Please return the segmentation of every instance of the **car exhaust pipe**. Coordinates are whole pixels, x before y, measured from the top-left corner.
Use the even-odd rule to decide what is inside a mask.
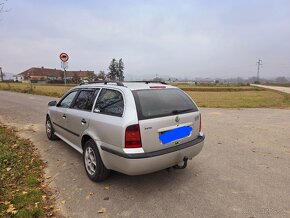
[[[176,170],[179,169],[185,169],[187,166],[188,157],[186,155],[183,159],[183,163],[184,162],[182,166],[176,165],[172,167]]]

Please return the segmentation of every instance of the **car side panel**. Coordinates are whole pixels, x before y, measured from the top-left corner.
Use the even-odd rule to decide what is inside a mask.
[[[92,116],[92,112],[88,111],[83,111],[69,108],[66,112],[67,120],[67,129],[66,136],[65,138],[80,148],[81,148],[81,139],[84,132],[89,126],[90,117]],[[81,122],[84,121],[86,122]]]
[[[66,130],[65,130],[67,126],[66,121],[66,120],[63,116],[66,112],[67,109],[66,108],[56,107],[54,106],[49,108],[49,113],[52,124],[55,131],[56,132],[62,136],[64,136],[66,134]]]

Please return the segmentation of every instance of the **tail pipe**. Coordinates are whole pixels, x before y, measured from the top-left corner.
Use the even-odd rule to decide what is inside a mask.
[[[186,155],[183,159],[183,163],[184,162],[182,166],[176,165],[172,167],[175,169],[185,169],[187,166],[188,157]]]

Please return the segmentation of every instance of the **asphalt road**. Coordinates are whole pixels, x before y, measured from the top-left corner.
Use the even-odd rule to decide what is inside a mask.
[[[63,214],[70,217],[179,217],[290,217],[290,110],[274,109],[202,109],[203,119],[203,129],[206,135],[206,142],[203,151],[189,163],[187,169],[169,172],[162,171],[147,175],[131,177],[118,173],[113,173],[109,180],[99,184],[91,182],[86,176],[81,155],[60,140],[52,142],[47,140],[44,127],[47,102],[55,98],[0,91],[0,118],[1,122],[17,127],[20,135],[31,139],[40,151],[42,158],[48,162],[47,176],[51,176],[49,180],[56,193],[58,206]],[[103,215],[96,212],[101,208],[105,207],[106,211]],[[108,196],[110,200],[103,200]],[[60,203],[64,199],[64,204]],[[109,187],[108,191],[105,187]]]
[[[250,84],[253,86],[259,87],[263,88],[270,89],[286,93],[290,94],[290,87],[274,86],[264,85],[254,84]]]

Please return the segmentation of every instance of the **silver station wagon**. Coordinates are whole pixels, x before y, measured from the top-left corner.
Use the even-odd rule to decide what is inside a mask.
[[[71,146],[83,155],[85,169],[89,178],[94,181],[101,181],[107,178],[112,170],[129,175],[137,175],[149,173],[167,168],[182,169],[187,166],[187,161],[198,154],[202,149],[205,137],[201,130],[201,114],[193,100],[179,88],[162,83],[154,82],[102,82],[81,84],[73,88],[65,94],[59,102],[53,101],[48,103],[48,111],[46,117],[46,129],[47,137],[51,140],[59,138]]]

